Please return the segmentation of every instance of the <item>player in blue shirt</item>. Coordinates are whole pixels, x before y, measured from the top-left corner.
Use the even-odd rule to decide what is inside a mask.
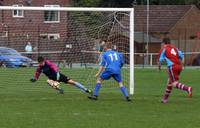
[[[100,66],[99,70],[95,76],[98,77],[99,77],[97,81],[96,85],[94,89],[93,95],[89,96],[88,98],[92,100],[97,100],[98,98],[98,93],[102,85],[102,83],[104,80],[108,80],[112,77],[117,81],[120,87],[120,89],[127,101],[131,101],[129,97],[128,93],[125,86],[123,85],[121,75],[121,69],[124,63],[123,57],[122,54],[112,50],[112,44],[109,42],[108,42],[105,47],[106,52],[102,54],[101,63],[100,61]]]

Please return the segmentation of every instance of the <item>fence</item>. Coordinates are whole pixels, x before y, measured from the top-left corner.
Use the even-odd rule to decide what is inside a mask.
[[[72,51],[51,51],[53,52],[48,51],[44,51],[42,52],[31,52],[33,53],[20,52],[21,54],[30,58],[33,59],[34,62],[36,62],[38,56],[42,55],[40,56],[48,57],[48,59],[49,59],[62,64],[63,66],[67,66],[72,67],[73,65],[77,65],[76,66],[80,64],[81,68],[83,66],[87,67],[89,65],[97,65],[98,63],[99,55],[102,53],[95,51],[81,51],[76,54],[79,54],[79,58],[73,58],[73,56],[71,56],[75,53]],[[158,57],[158,53],[135,53],[134,56],[135,66],[144,66],[142,67],[151,66],[149,67],[158,65],[157,64]],[[185,52],[184,55],[184,65],[187,66],[200,66],[200,52]],[[128,58],[129,54],[127,53],[123,53],[126,60],[126,58]],[[88,56],[90,57],[89,59],[87,54],[86,56],[86,53],[91,55]]]

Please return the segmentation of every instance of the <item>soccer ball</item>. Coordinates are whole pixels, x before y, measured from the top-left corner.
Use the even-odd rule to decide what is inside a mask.
[[[47,81],[48,85],[49,85],[54,88],[59,88],[60,83],[56,81],[48,79]]]

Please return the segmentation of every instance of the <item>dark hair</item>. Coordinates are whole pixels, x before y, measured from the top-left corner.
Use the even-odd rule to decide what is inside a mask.
[[[163,41],[163,43],[168,44],[170,44],[171,40],[170,42],[170,38],[164,38]]]
[[[112,42],[106,42],[105,48],[106,47],[108,49],[112,49]]]
[[[40,56],[39,55],[38,60],[39,63],[44,61],[44,57]]]

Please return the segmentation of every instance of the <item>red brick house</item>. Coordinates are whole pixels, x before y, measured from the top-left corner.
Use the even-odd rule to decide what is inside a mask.
[[[174,44],[179,48],[185,52],[200,51],[199,46],[197,44],[195,40],[190,38],[191,37],[196,35],[196,33],[200,32],[200,11],[196,6],[192,5],[150,5],[149,10],[149,31],[150,35],[157,38],[163,40],[161,39],[165,36],[169,36]],[[147,12],[147,8],[146,6],[142,6],[138,5],[140,6],[134,6],[135,12],[135,31],[138,32],[142,32],[146,33],[146,24],[147,18],[146,20]],[[186,56],[186,63],[188,64],[190,60],[190,56]],[[159,50],[156,48],[151,52],[155,52]],[[194,45],[195,46],[197,46],[194,50]]]
[[[95,39],[89,38],[87,33],[85,32],[85,28],[84,24],[76,23],[77,19],[73,20],[73,16],[66,12],[44,11],[26,11],[18,10],[10,11],[0,10],[0,46],[5,46],[14,48],[23,53],[25,45],[30,41],[33,47],[37,47],[37,51],[61,51],[67,48],[65,46],[73,47],[68,55],[63,55],[71,61],[75,61],[80,60],[80,56],[84,60],[91,60],[91,58],[87,59],[88,56],[82,56],[79,50],[91,50],[94,45]],[[193,48],[195,41],[190,39],[190,37],[195,35],[198,32],[200,32],[200,14],[198,8],[192,5],[150,5],[149,20],[149,52],[157,52],[159,49],[160,43],[157,41],[161,41],[164,35],[168,32],[168,36],[172,39],[174,44],[182,50],[187,52],[194,51]],[[146,44],[147,37],[145,33],[146,33],[146,6],[136,5],[138,6],[134,6],[135,10],[135,33],[141,33],[135,35],[135,52],[145,52],[144,48]],[[41,0],[3,0],[0,5],[15,6],[68,6],[71,0],[58,0],[54,1],[48,0],[43,1]],[[129,45],[129,34],[124,32],[123,28],[119,28],[121,27],[116,25],[117,31],[121,30],[123,34],[119,35],[114,32],[109,35],[111,39],[115,42],[119,49],[122,47]],[[123,17],[120,22],[126,25],[130,19],[124,18]],[[76,54],[76,57],[71,57],[70,53]],[[155,39],[157,43],[151,40]],[[93,32],[88,34],[94,34]],[[130,51],[127,48],[126,51]],[[141,36],[143,37],[141,40]],[[62,59],[62,57],[58,59]]]
[[[70,13],[62,11],[30,11],[16,10],[12,11],[4,10],[0,10],[0,46],[9,47],[13,48],[23,53],[27,42],[31,42],[34,51],[36,56],[33,57],[35,60],[38,53],[51,59],[55,60],[66,60],[70,62],[74,62],[82,60],[86,58],[80,53],[80,49],[91,49],[92,45],[87,45],[92,42],[90,38],[87,38],[87,34],[79,32],[84,29],[83,25],[75,23],[73,17]],[[3,0],[0,5],[7,6],[38,6],[42,7],[46,6],[61,7],[66,7],[70,5],[70,0]],[[50,55],[48,52],[52,52],[59,51],[64,53]],[[81,36],[84,36],[85,42],[81,41]],[[76,39],[78,35],[80,39]],[[47,52],[46,54],[41,52]],[[88,58],[91,60],[93,59]]]
[[[200,32],[200,10],[196,7],[193,5],[150,5],[149,10],[149,44],[148,43],[149,48],[149,50],[148,48],[149,53],[156,53],[159,51],[162,41],[163,37],[168,36],[171,38],[173,44],[174,44],[179,48],[185,52],[195,51],[193,49],[193,47],[197,45],[195,45],[195,40],[191,40],[191,38],[189,37],[196,35],[197,32]],[[147,26],[147,6],[145,5],[137,5],[135,6],[134,7],[134,18],[135,38],[134,42],[135,44],[135,52],[138,53],[144,53],[146,52],[147,36],[146,32]],[[126,42],[128,46],[129,40],[128,42],[129,35],[128,33],[120,32],[124,34],[118,35],[117,36],[122,36],[120,37],[118,42],[122,43]],[[125,16],[123,19],[122,17],[120,22],[124,25],[128,26],[129,21],[129,17]],[[137,56],[135,62],[138,63],[143,63],[143,56]],[[114,27],[116,30],[120,30],[119,24]],[[186,56],[186,60],[189,61],[190,56]],[[154,62],[156,58],[156,57],[153,58]],[[200,47],[198,50],[200,51]],[[156,62],[152,63],[156,64]],[[115,34],[114,32],[113,35]],[[123,40],[120,39],[122,38]]]
[[[200,24],[199,26],[200,18],[200,11],[196,6],[192,5],[152,5],[150,6],[149,15],[149,31],[151,35],[160,38],[166,33],[168,33],[168,36],[173,40],[186,40],[190,39],[190,36],[196,35],[196,33],[200,31]],[[147,11],[146,6],[135,6],[135,31],[138,32],[146,32],[146,15]]]
[[[31,42],[32,45],[38,47],[38,51],[42,48],[44,51],[46,47],[46,45],[50,45],[48,48],[59,49],[59,47],[63,47],[63,43],[62,42],[66,40],[67,36],[67,26],[66,22],[67,18],[67,13],[65,12],[47,11],[25,11],[19,10],[9,11],[1,10],[0,13],[0,23],[1,23],[0,27],[1,33],[0,40],[0,44],[1,46],[5,46],[12,47],[20,51],[24,51],[24,47],[22,46],[25,46],[27,42]],[[69,5],[70,0],[55,0],[57,1],[47,0],[43,1],[43,0],[3,0],[1,4],[4,6],[65,6]],[[53,40],[57,42],[55,48],[55,43],[51,43],[50,44],[51,40]],[[44,42],[42,43],[39,42]]]

